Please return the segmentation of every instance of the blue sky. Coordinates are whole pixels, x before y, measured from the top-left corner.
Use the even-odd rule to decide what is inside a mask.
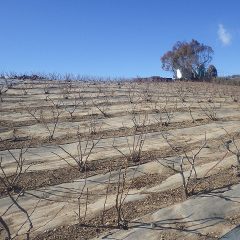
[[[159,75],[164,76],[170,76],[168,72],[162,71],[160,57],[173,46],[176,41],[189,41],[193,38],[205,44],[212,46],[215,52],[212,63],[217,67],[220,75],[240,74],[240,0],[227,1],[223,0],[203,0],[199,1],[185,0],[169,0],[165,1],[157,0],[23,0],[0,0],[0,30],[0,71],[33,72],[47,72],[72,73],[85,75],[130,77]]]

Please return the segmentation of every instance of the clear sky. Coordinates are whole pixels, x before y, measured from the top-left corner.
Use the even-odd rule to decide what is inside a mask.
[[[215,52],[213,62],[221,75],[234,74],[240,74],[240,0],[204,0],[198,1],[190,0],[65,0],[0,0],[0,71],[33,72],[47,72],[72,73],[85,75],[130,77],[159,75],[164,76],[170,75],[161,69],[160,57],[173,46],[176,41],[189,41],[193,38],[212,47]]]

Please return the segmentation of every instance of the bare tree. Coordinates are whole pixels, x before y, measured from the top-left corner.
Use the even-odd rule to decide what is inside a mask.
[[[67,80],[64,84],[64,85],[61,90],[62,94],[64,99],[68,99],[70,94],[71,94],[72,90],[72,81],[68,80],[70,81]]]
[[[166,97],[165,104],[163,107],[159,108],[158,107],[157,116],[155,118],[156,122],[162,126],[168,126],[171,122],[174,116],[174,109],[171,109],[167,107],[168,105],[169,99],[170,98]]]
[[[44,90],[44,94],[50,94],[50,90],[52,86],[52,82],[46,81],[45,81],[43,89]]]
[[[77,140],[78,138],[76,149],[78,154],[74,154],[63,147],[59,145],[59,147],[66,155],[67,153],[67,157],[62,156],[54,152],[51,152],[67,163],[70,167],[75,168],[77,168],[79,172],[84,173],[84,184],[79,195],[77,200],[78,202],[78,213],[76,213],[78,217],[79,223],[86,220],[88,205],[89,192],[87,186],[87,174],[90,169],[88,165],[88,161],[93,152],[93,151],[102,138],[102,136],[101,136],[97,139],[93,139],[92,136],[88,133],[89,134],[84,134],[80,133],[80,129],[78,127],[77,136]],[[82,219],[82,211],[81,204],[82,206],[82,201],[85,197],[85,208],[84,213]],[[85,189],[87,189],[86,191],[85,193]]]
[[[180,83],[177,87],[176,91],[178,96],[178,97],[182,103],[185,102],[186,102],[187,93],[183,85]]]
[[[168,168],[172,170],[176,173],[179,173],[182,179],[182,184],[184,191],[185,198],[188,198],[190,195],[189,189],[188,189],[190,181],[192,177],[194,173],[194,179],[196,183],[197,178],[197,174],[195,166],[196,164],[196,160],[198,156],[207,143],[206,135],[205,133],[205,138],[202,145],[201,145],[195,153],[192,150],[190,155],[186,152],[184,148],[179,149],[176,145],[172,143],[168,140],[167,136],[162,133],[162,135],[165,140],[171,148],[177,155],[176,161],[170,162],[166,159],[164,158],[161,160],[157,160],[161,165]],[[190,165],[190,169],[187,173],[184,167],[184,161],[186,161],[188,165],[189,163]],[[193,193],[194,189],[192,189]]]
[[[147,102],[151,102],[152,100],[153,95],[150,89],[150,85],[149,83],[145,83],[147,84],[143,86],[146,88],[142,89],[143,90],[139,92],[139,97],[142,101]]]
[[[22,192],[21,192],[16,195],[11,194],[11,192],[10,191],[6,191],[9,198],[11,202],[9,203],[9,207],[0,217],[0,222],[2,225],[5,231],[7,236],[5,239],[13,240],[14,239],[19,236],[19,232],[27,222],[28,224],[28,228],[24,235],[26,235],[26,240],[30,240],[30,235],[31,231],[33,228],[33,224],[31,220],[31,216],[36,209],[38,204],[41,201],[39,200],[30,214],[29,214],[27,210],[18,203],[18,198],[21,196]],[[21,212],[25,215],[26,219],[20,226],[18,230],[15,230],[17,231],[13,233],[12,234],[8,225],[4,219],[4,216],[12,206],[14,206]],[[1,177],[0,180],[1,182]]]
[[[230,140],[224,141],[222,140],[226,149],[232,154],[236,156],[238,165],[240,166],[240,150],[238,146],[236,141],[236,137],[240,135],[240,132],[235,133],[232,137],[231,134],[224,128],[223,128],[227,135],[229,139]]]
[[[127,132],[125,135],[125,138],[127,143],[128,151],[128,153],[125,153],[121,150],[115,145],[115,137],[112,145],[114,149],[118,151],[126,160],[134,162],[140,162],[141,160],[142,155],[142,151],[146,137],[146,133],[143,133],[145,132],[138,134],[137,135],[135,130],[133,136],[127,136]]]
[[[94,106],[95,107],[102,113],[104,117],[109,118],[110,116],[108,112],[109,108],[109,100],[106,96],[104,99],[104,102],[99,102],[92,100],[92,102]]]
[[[77,154],[76,156],[69,151],[68,151],[63,147],[59,145],[59,148],[64,152],[67,154],[68,158],[63,157],[54,152],[52,153],[56,155],[59,157],[63,160],[70,166],[74,168],[77,167],[80,172],[86,172],[84,171],[88,170],[88,160],[97,144],[100,142],[101,138],[101,137],[95,140],[89,135],[85,135],[85,139],[83,139],[83,134],[80,133],[80,129],[78,127],[77,138],[78,140],[76,148],[77,148]],[[71,161],[68,160],[70,157]],[[74,164],[70,163],[73,161]]]
[[[52,99],[48,97],[48,98],[51,103],[50,107],[49,105],[50,113],[50,124],[48,118],[44,115],[47,113],[43,111],[43,109],[40,110],[40,121],[48,132],[50,141],[53,140],[56,129],[59,122],[59,118],[62,112],[60,111],[59,107]]]
[[[117,178],[118,176],[117,183],[115,199],[115,207],[117,214],[117,227],[121,229],[127,230],[128,228],[128,222],[125,215],[123,210],[126,199],[129,194],[130,189],[132,186],[134,179],[135,175],[140,164],[140,160],[138,163],[137,167],[135,167],[133,174],[130,180],[130,184],[127,184],[127,172],[129,164],[129,163],[128,159],[124,159],[126,160],[122,162],[121,163],[117,171]],[[111,173],[111,169],[110,172],[109,179],[106,192],[106,196],[104,204],[103,215],[104,216],[105,207],[108,191],[108,190],[110,183]]]
[[[126,230],[128,229],[128,224],[124,217],[123,208],[125,198],[123,197],[125,188],[126,188],[126,181],[127,165],[124,169],[124,171],[122,174],[122,167],[119,168],[118,175],[117,190],[115,202],[115,206],[117,213],[117,225],[118,227],[123,229]]]
[[[0,102],[3,102],[3,95],[8,91],[9,87],[8,88],[7,84],[0,84]]]
[[[26,83],[28,82],[24,82],[21,86],[21,87],[23,94],[23,95],[27,95],[30,88],[28,84]]]
[[[79,106],[79,101],[78,103],[77,99],[75,95],[74,98],[73,102],[70,103],[72,104],[66,104],[68,103],[64,104],[64,106],[65,110],[69,113],[71,120],[72,122],[74,118],[74,115],[73,115],[75,111],[76,111],[78,106]]]
[[[217,116],[217,109],[218,109],[216,105],[213,103],[206,103],[208,104],[204,104],[203,107],[200,103],[199,105],[203,113],[211,120],[216,121],[218,119]]]
[[[43,110],[42,108],[33,108],[26,106],[25,105],[25,109],[28,113],[29,114],[35,119],[37,123],[41,123],[41,117],[40,115]]]
[[[10,154],[14,161],[15,165],[15,169],[13,173],[14,174],[9,175],[7,174],[3,165],[3,159],[1,155],[0,164],[0,170],[2,173],[2,175],[0,175],[0,181],[4,187],[5,193],[9,198],[11,202],[9,202],[9,206],[6,210],[6,211],[1,214],[0,218],[0,222],[6,233],[7,237],[6,239],[13,239],[18,236],[18,233],[27,222],[29,226],[26,232],[26,239],[29,240],[30,238],[30,233],[33,227],[33,225],[31,219],[31,215],[35,210],[37,206],[37,203],[33,210],[31,214],[28,213],[27,210],[22,207],[18,202],[19,197],[20,197],[24,194],[24,190],[25,189],[20,186],[21,180],[21,176],[26,173],[29,168],[30,168],[31,164],[27,166],[25,164],[25,158],[24,156],[27,151],[30,145],[25,148],[21,147],[18,154],[14,154],[11,150],[8,149],[8,153]],[[23,223],[15,233],[11,233],[11,232],[8,225],[4,219],[4,216],[13,205],[26,216],[26,221],[23,222]]]
[[[84,106],[84,109],[87,105],[87,98],[83,96],[85,95],[83,93],[80,89],[78,92],[78,98],[82,104],[81,104],[83,108]],[[90,96],[91,98],[91,95]]]
[[[18,154],[14,154],[10,149],[7,150],[8,152],[11,156],[14,161],[15,165],[15,170],[13,174],[9,175],[6,174],[4,167],[2,163],[3,162],[3,158],[1,156],[0,163],[0,170],[2,173],[2,175],[3,177],[0,176],[1,181],[4,185],[5,186],[7,191],[11,192],[12,191],[17,192],[21,189],[19,185],[21,178],[21,176],[27,172],[27,171],[31,166],[31,164],[26,167],[25,166],[25,158],[24,156],[28,150],[30,145],[26,147],[27,148],[21,147]]]
[[[102,122],[99,126],[98,124],[98,120],[96,115],[92,113],[90,115],[89,113],[90,119],[88,123],[89,134],[95,135],[99,132],[100,132],[102,126]]]
[[[132,83],[128,85],[127,88],[128,99],[131,104],[132,104],[139,101],[140,100],[138,95],[138,97],[137,98],[136,84],[134,83]]]
[[[101,222],[103,225],[104,223],[104,219],[106,207],[107,200],[108,198],[109,190],[111,182],[112,170],[112,163],[110,160],[109,169],[109,176],[106,190],[105,199],[103,207]]]
[[[136,131],[147,126],[149,123],[148,114],[146,110],[144,114],[139,114],[133,113],[132,120],[134,127],[135,131]]]
[[[182,103],[183,107],[187,108],[193,124],[194,122],[195,124],[195,119],[194,119],[191,107],[191,105],[187,106],[188,105],[183,102]]]

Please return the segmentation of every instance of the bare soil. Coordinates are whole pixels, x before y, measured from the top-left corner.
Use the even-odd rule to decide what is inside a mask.
[[[83,83],[73,82],[67,97],[63,90],[69,83],[51,82],[50,94],[44,94],[45,83],[41,81],[26,81],[23,86],[28,87],[28,92],[24,96],[22,83],[7,91],[0,106],[0,155],[1,159],[0,184],[0,239],[6,236],[6,224],[15,239],[26,239],[26,234],[29,224],[28,215],[33,225],[30,231],[30,239],[91,239],[119,229],[122,231],[136,227],[136,223],[149,214],[187,201],[180,177],[176,177],[176,172],[157,163],[157,161],[168,158],[179,168],[181,158],[186,152],[190,157],[198,151],[206,135],[207,144],[196,159],[195,165],[200,172],[208,164],[219,162],[226,152],[232,164],[223,164],[201,178],[189,178],[188,199],[194,199],[205,195],[213,196],[233,187],[240,183],[240,171],[235,153],[228,152],[227,141],[235,140],[229,144],[235,152],[240,148],[240,134],[239,130],[240,112],[239,102],[233,100],[233,96],[240,96],[240,87],[223,86],[209,83],[185,82],[163,83],[134,83],[129,82],[113,83]],[[58,145],[66,147],[70,153],[76,157],[77,136],[76,132],[79,124],[83,128],[82,142],[86,143],[86,139],[97,139],[101,138],[102,142],[87,165],[87,172],[80,171],[75,167],[71,167],[52,151],[59,150]],[[50,140],[42,122],[38,123],[26,110],[44,110],[45,123],[52,128],[54,121],[51,112],[52,107],[62,111],[57,123],[56,135]],[[156,232],[156,238],[164,240],[185,239],[186,227],[183,223],[177,223],[174,229],[162,229]],[[18,171],[21,171],[21,161],[14,162],[9,150],[16,154],[22,147],[29,147],[31,151],[24,156],[26,166],[33,164],[26,172],[21,174],[14,186],[8,186]],[[128,197],[132,199],[123,203],[124,220],[119,226],[115,203],[118,186],[124,187],[123,192],[129,192]],[[217,227],[209,226],[209,233],[202,231],[194,236],[194,240],[216,239],[221,236]],[[139,141],[144,147],[137,162],[129,161],[129,154],[138,150],[135,137],[147,133],[149,138]],[[240,223],[239,214],[226,211],[226,224],[220,227],[225,230]],[[82,190],[83,195],[82,199],[89,209],[76,220],[78,208],[78,197]],[[75,96],[79,102],[72,118],[64,107],[72,108]],[[109,198],[103,215],[104,198],[107,189]],[[189,162],[184,164],[185,173],[192,168]],[[118,143],[119,151],[113,148],[113,140]],[[163,132],[170,139],[167,145],[163,137]],[[49,197],[40,197],[44,188]],[[139,122],[139,126],[133,126],[133,117]],[[97,132],[87,129],[91,124],[96,128]],[[155,190],[164,184],[166,188]],[[156,116],[164,121],[157,122]],[[107,184],[109,174],[113,175]],[[230,201],[231,195],[226,200],[226,204]],[[166,124],[167,117],[172,119]],[[58,188],[64,189],[58,194]],[[105,110],[101,112],[96,106]],[[40,191],[39,195],[31,193]],[[224,126],[228,132],[223,131]],[[46,95],[50,100],[46,101]]]
[[[70,226],[62,226],[53,230],[37,236],[35,239],[40,240],[48,239],[52,240],[59,239],[90,239],[97,236],[101,233],[110,231],[112,229],[118,229],[117,222],[116,212],[115,208],[111,208],[104,213],[104,220],[106,224],[102,225],[102,213],[90,220],[83,223]],[[184,201],[185,199],[183,187],[166,191],[159,193],[153,193],[143,201],[141,200],[124,204],[124,214],[129,226],[131,226],[131,221],[150,212]],[[221,171],[221,174],[215,174],[200,180],[196,187],[196,182],[192,182],[189,186],[189,193],[194,189],[192,193],[192,197],[201,193],[210,194],[213,190],[217,190],[221,191],[221,189],[226,187],[231,188],[232,185],[240,182],[240,175],[236,175],[236,168],[229,168]],[[160,176],[153,175],[155,176],[148,176],[148,180],[145,185],[142,178],[135,178],[133,187],[137,187],[150,186],[154,183],[158,183]],[[183,231],[185,226],[179,225],[179,229],[165,233],[165,232],[160,234],[167,239],[175,239],[174,237],[179,236],[179,232]],[[218,239],[213,233],[203,236],[198,236],[197,240]],[[239,215],[235,215],[228,220],[232,223],[239,223]]]

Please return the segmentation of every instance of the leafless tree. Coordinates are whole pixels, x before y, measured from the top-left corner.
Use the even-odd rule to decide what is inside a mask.
[[[72,81],[67,81],[63,83],[65,84],[64,85],[61,90],[62,94],[64,99],[68,99],[70,94],[71,94],[72,90]]]
[[[146,85],[146,88],[142,89],[139,93],[139,97],[142,101],[147,102],[151,102],[152,100],[153,95],[150,89],[150,85],[149,83],[145,83],[147,84],[143,86],[145,87]]]
[[[50,90],[52,86],[52,82],[46,81],[45,81],[43,89],[44,90],[44,94],[50,94]]]
[[[60,111],[59,107],[52,99],[48,97],[48,98],[50,102],[49,108],[50,112],[50,123],[48,119],[46,115],[45,117],[46,111],[45,113],[42,108],[40,111],[40,121],[48,132],[50,141],[53,140],[56,129],[59,122],[59,118],[62,112]]]
[[[144,114],[140,114],[134,113],[132,115],[132,120],[134,127],[135,131],[136,131],[147,126],[149,123],[148,114],[146,110]]]
[[[231,136],[228,131],[224,128],[223,128],[227,135],[229,139],[226,141],[224,141],[222,140],[226,149],[232,154],[236,156],[238,165],[240,166],[240,149],[236,141],[236,137],[240,135],[240,132],[238,132],[234,134]]]
[[[74,96],[74,100],[70,103],[72,104],[67,104],[69,103],[64,104],[65,111],[66,110],[69,114],[72,122],[74,118],[74,115],[73,115],[80,103],[78,101],[76,96]]]
[[[131,177],[130,182],[130,184],[127,184],[127,173],[129,161],[126,158],[125,161],[121,163],[121,165],[119,167],[117,177],[118,175],[116,192],[115,201],[115,206],[117,214],[117,227],[121,229],[127,230],[128,228],[128,222],[125,215],[123,210],[124,204],[126,199],[129,194],[130,189],[133,183],[133,181],[135,177],[135,175],[140,164],[140,160],[138,163],[137,167],[135,167],[133,174]]]
[[[63,160],[70,166],[74,168],[77,167],[80,172],[84,172],[84,171],[88,170],[88,160],[97,144],[100,142],[101,138],[101,135],[97,140],[93,139],[93,137],[89,135],[85,135],[85,139],[83,139],[83,135],[84,134],[80,133],[80,129],[78,127],[77,138],[78,140],[76,148],[77,148],[77,154],[76,156],[69,151],[68,151],[63,147],[60,144],[59,147],[60,149],[67,154],[68,158],[63,157],[54,152],[52,153],[56,155],[59,157]],[[71,161],[68,160],[70,157]],[[73,161],[74,164],[70,163]]]
[[[175,144],[169,141],[167,136],[163,133],[162,134],[162,135],[165,140],[171,148],[177,155],[176,161],[170,162],[166,159],[164,158],[161,160],[157,160],[161,165],[168,168],[181,175],[182,180],[182,184],[184,191],[185,198],[189,198],[190,194],[188,187],[189,187],[190,179],[192,179],[193,173],[195,182],[197,179],[197,172],[195,167],[196,163],[196,160],[198,156],[207,143],[206,135],[205,133],[205,138],[202,145],[201,145],[195,153],[192,150],[190,155],[186,152],[184,148],[179,149]],[[188,164],[190,164],[190,169],[187,173],[184,167],[185,164],[184,161]]]
[[[11,240],[15,239],[19,236],[19,232],[23,227],[26,224],[28,224],[28,228],[24,235],[26,236],[26,240],[30,240],[30,235],[31,231],[33,228],[33,224],[31,220],[31,216],[36,209],[38,204],[40,201],[40,199],[37,203],[31,213],[27,213],[29,212],[23,207],[19,204],[18,200],[19,198],[22,194],[22,192],[18,193],[17,195],[13,195],[10,191],[6,191],[7,195],[9,198],[11,202],[9,203],[9,207],[0,217],[0,222],[3,227],[5,231],[7,236],[5,239],[7,239]],[[21,212],[25,215],[26,219],[20,226],[19,229],[16,230],[16,232],[12,233],[8,225],[4,219],[4,216],[12,206],[14,206]]]
[[[137,95],[136,84],[134,83],[130,84],[127,86],[127,91],[129,103],[133,104],[134,103],[139,101],[140,100],[138,95],[137,97]]]
[[[76,151],[77,149],[77,154],[74,154],[66,149],[60,145],[59,146],[60,149],[66,154],[67,154],[67,157],[62,156],[54,152],[52,152],[53,154],[57,156],[64,161],[71,167],[73,168],[77,168],[79,172],[84,173],[84,184],[79,195],[77,200],[78,202],[78,213],[76,213],[78,217],[78,218],[80,225],[82,221],[85,221],[87,214],[88,204],[89,192],[87,186],[87,174],[90,169],[88,166],[88,161],[93,152],[93,151],[102,138],[102,136],[101,136],[97,139],[93,139],[93,137],[88,133],[86,134],[80,133],[80,129],[78,127],[77,137],[78,141],[77,142]],[[81,217],[82,215],[82,201],[85,197],[85,208],[83,216],[83,218]],[[85,189],[87,189],[86,191],[85,193]]]
[[[199,104],[200,108],[205,115],[211,120],[216,121],[218,119],[217,116],[217,109],[218,109],[216,105],[217,104],[211,103],[207,103],[202,106],[201,104]]]
[[[110,116],[108,112],[109,108],[109,99],[106,97],[105,96],[104,102],[99,102],[92,100],[93,106],[97,108],[103,115],[104,117],[109,118]]]
[[[88,123],[86,124],[88,124],[89,134],[95,135],[99,132],[100,132],[102,125],[103,124],[98,125],[98,120],[96,115],[92,113],[90,114],[89,115],[90,119]]]
[[[168,108],[168,105],[169,99],[170,98],[166,97],[165,104],[163,107],[159,107],[157,113],[157,117],[156,115],[155,119],[159,125],[160,124],[162,126],[168,126],[171,122],[174,116],[174,109]]]
[[[29,115],[30,115],[35,119],[37,123],[41,123],[41,117],[40,115],[43,110],[42,108],[32,108],[28,106],[25,106],[25,109]]]
[[[232,93],[230,96],[233,102],[239,102],[239,93],[234,94],[236,93]]]
[[[84,191],[87,185],[87,169],[85,168],[84,172],[85,170],[84,184],[79,195],[77,200],[78,202],[78,213],[76,213],[80,225],[82,223],[82,219],[81,215],[82,215],[81,211],[82,209],[81,204],[82,206],[82,202],[83,196],[86,200],[85,201],[85,211],[83,221],[86,219],[88,203],[88,187],[87,190],[86,195]],[[87,196],[85,197],[84,195],[85,195]]]
[[[185,84],[178,82],[176,86],[176,91],[179,98],[181,102],[186,102],[187,95],[186,86],[183,85]]]
[[[84,109],[87,105],[87,99],[84,95],[84,94],[80,89],[78,92],[78,98],[82,104],[81,104],[83,108],[84,106]],[[91,95],[90,96],[91,98]]]
[[[0,170],[2,173],[2,175],[3,177],[0,176],[1,182],[3,183],[6,188],[6,190],[11,192],[12,191],[16,192],[19,191],[20,188],[19,183],[23,174],[27,172],[27,171],[31,166],[31,164],[26,167],[25,164],[25,155],[29,148],[29,146],[25,147],[27,148],[21,147],[18,154],[14,154],[10,149],[7,150],[10,155],[14,161],[15,165],[15,170],[13,174],[8,176],[6,172],[2,163],[3,162],[3,158],[1,156],[0,165]]]
[[[21,87],[23,94],[23,95],[27,95],[30,88],[28,84],[26,83],[28,82],[24,82],[21,86]]]
[[[15,168],[14,172],[10,175],[7,174],[3,165],[3,158],[1,155],[0,162],[0,170],[2,174],[0,176],[0,181],[4,188],[5,193],[9,198],[11,202],[9,202],[9,206],[6,210],[6,211],[1,214],[0,218],[0,222],[6,233],[7,237],[6,239],[13,239],[17,237],[18,233],[27,222],[29,226],[26,232],[26,239],[29,240],[30,238],[30,233],[33,227],[33,225],[31,219],[31,214],[28,213],[27,210],[22,207],[18,202],[18,198],[22,196],[24,194],[24,190],[25,189],[20,186],[21,182],[21,176],[27,172],[31,165],[25,165],[25,158],[24,156],[27,151],[30,145],[26,147],[21,147],[18,154],[13,153],[12,150],[7,150],[10,155],[13,159],[15,164]],[[19,228],[15,233],[11,233],[10,229],[8,225],[4,219],[4,216],[13,205],[26,216],[26,220]],[[32,213],[34,212],[37,206],[37,204],[33,209]]]
[[[126,177],[127,167],[124,168],[124,172],[122,174],[122,167],[120,167],[118,173],[117,191],[116,195],[115,206],[117,213],[117,225],[118,227],[123,229],[126,230],[128,229],[128,224],[126,220],[125,219],[123,211],[123,206],[125,198],[123,197],[124,195],[124,191],[126,187]]]
[[[187,108],[188,111],[192,121],[192,123],[195,123],[195,119],[194,119],[191,107],[191,105],[188,106],[188,105],[183,102],[182,103],[183,107]]]
[[[53,73],[55,72],[47,74],[46,78],[50,80],[60,80],[61,79],[61,75],[58,73]]]
[[[3,95],[8,91],[9,87],[8,88],[7,84],[3,83],[4,84],[0,84],[0,102],[3,102]]]
[[[110,160],[109,169],[109,176],[106,190],[105,199],[103,207],[101,222],[103,225],[104,223],[104,219],[106,207],[107,200],[108,198],[109,190],[111,182],[112,170],[112,163]]]
[[[141,160],[142,155],[142,151],[146,137],[146,133],[144,132],[139,133],[141,134],[137,134],[135,130],[133,136],[127,136],[127,132],[125,135],[125,138],[127,143],[128,151],[128,153],[125,153],[121,150],[115,145],[115,137],[112,145],[114,149],[118,151],[126,160],[134,162],[140,162]],[[146,130],[145,130],[146,132],[148,131]]]

